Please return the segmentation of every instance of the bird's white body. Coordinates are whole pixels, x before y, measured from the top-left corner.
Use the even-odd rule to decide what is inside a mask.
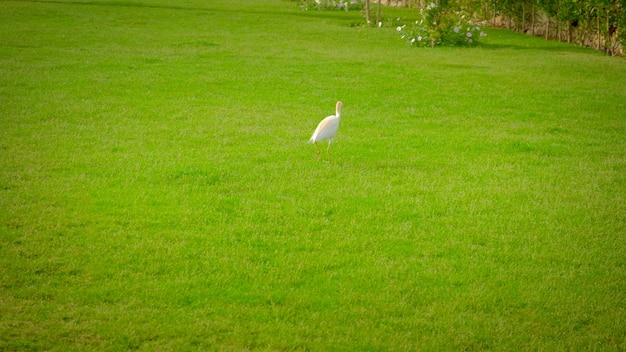
[[[339,100],[336,105],[336,114],[327,117],[322,120],[318,125],[311,137],[309,142],[317,145],[317,141],[318,142],[328,139],[328,149],[329,149],[333,139],[335,136],[338,130],[340,119],[341,111],[343,103]]]

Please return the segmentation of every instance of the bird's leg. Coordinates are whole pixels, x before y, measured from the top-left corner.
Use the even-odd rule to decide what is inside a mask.
[[[319,160],[321,152],[321,150],[320,152],[319,145],[316,143],[318,142],[313,143],[315,144],[317,151],[316,155]]]
[[[329,153],[332,141],[332,138],[330,138],[328,142],[327,151],[327,155],[331,155]]]

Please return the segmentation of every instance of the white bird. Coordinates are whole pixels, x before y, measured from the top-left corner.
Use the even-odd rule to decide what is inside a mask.
[[[341,111],[343,104],[340,100],[336,104],[336,111],[335,115],[331,115],[323,119],[318,125],[311,137],[309,142],[315,144],[317,148],[317,154],[319,158],[320,152],[319,147],[316,143],[328,139],[328,143],[327,152],[329,151],[332,141],[336,134],[338,130],[340,119]]]

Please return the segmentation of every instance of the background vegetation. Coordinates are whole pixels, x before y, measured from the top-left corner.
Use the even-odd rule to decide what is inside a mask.
[[[494,25],[498,17],[510,28],[514,28],[519,31],[535,35],[543,35],[546,39],[552,38],[582,45],[593,47],[599,50],[603,50],[609,55],[623,55],[623,45],[626,41],[626,2],[622,0],[495,0],[490,2],[484,2],[480,5],[485,14],[491,13],[491,17]]]
[[[365,9],[366,24],[382,24],[381,4],[419,8],[422,11],[437,8],[441,18],[459,11],[481,25],[488,24],[494,27],[504,27],[529,34],[594,48],[601,50],[612,56],[624,54],[623,44],[626,40],[626,1],[622,0],[433,0],[376,0],[375,23],[372,8],[372,0],[300,0],[302,8],[324,10],[331,9],[340,10]],[[440,25],[437,21],[432,23],[436,26]]]
[[[371,29],[353,24],[364,21],[358,12],[304,11],[291,2],[275,0],[85,1],[0,1],[0,350],[372,350],[625,350],[626,327],[626,119],[626,63],[591,50],[500,30],[489,29],[485,44],[472,48],[415,49],[400,40],[396,28]],[[318,162],[314,147],[305,143],[320,119],[332,113],[337,99],[345,103],[340,131],[330,155]],[[410,16],[397,8],[398,17]]]

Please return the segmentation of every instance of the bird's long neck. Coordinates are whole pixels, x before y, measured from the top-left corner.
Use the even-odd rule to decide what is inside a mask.
[[[338,103],[337,101],[336,108],[336,116],[339,117],[341,116],[341,112],[342,106],[343,105],[341,101],[339,101]]]

